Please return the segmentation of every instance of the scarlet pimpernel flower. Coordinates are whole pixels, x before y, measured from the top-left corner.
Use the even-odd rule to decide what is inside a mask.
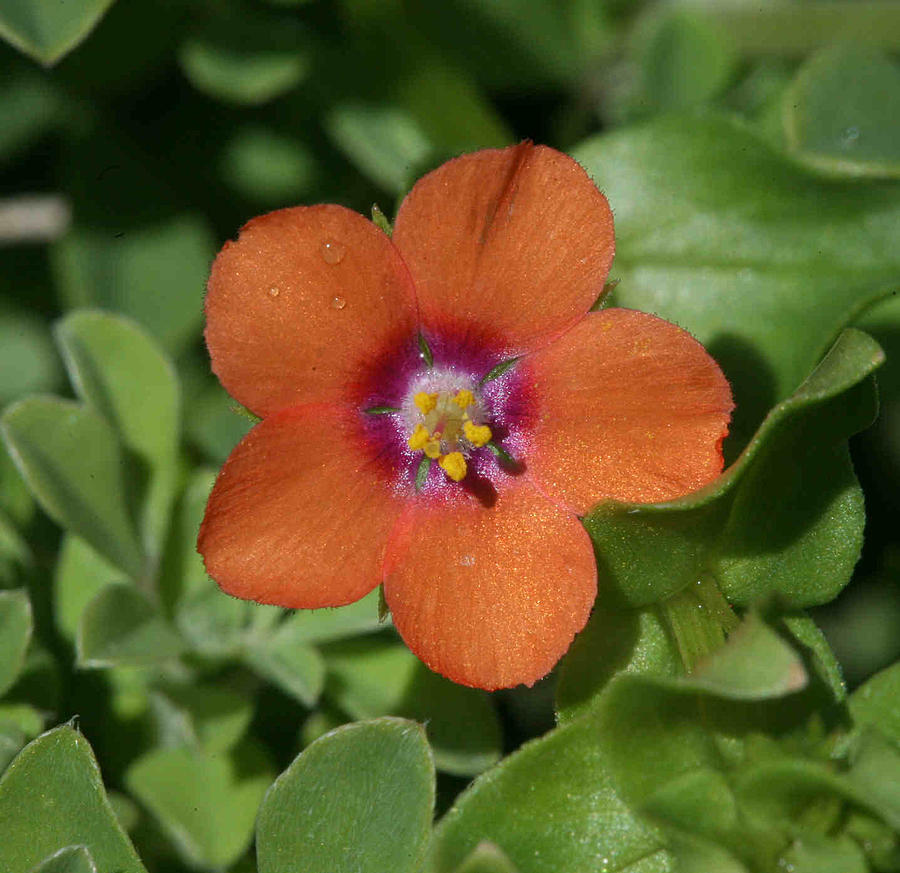
[[[381,583],[399,635],[429,667],[459,683],[489,689],[534,683],[554,666],[588,618],[597,590],[593,546],[578,516],[603,499],[651,503],[671,499],[703,486],[719,474],[732,403],[728,382],[703,347],[682,329],[647,313],[611,308],[594,311],[614,255],[613,219],[607,202],[576,161],[554,150],[525,143],[507,149],[482,151],[452,160],[419,180],[398,210],[392,238],[361,215],[336,205],[288,208],[253,219],[220,253],[213,264],[206,301],[206,337],[215,373],[232,396],[262,418],[226,460],[211,494],[197,544],[211,576],[230,595],[293,608],[340,606],[357,600]]]

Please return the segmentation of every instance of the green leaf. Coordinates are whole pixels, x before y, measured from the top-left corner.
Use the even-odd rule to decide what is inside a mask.
[[[196,548],[199,529],[216,475],[214,471],[200,468],[193,471],[188,478],[174,511],[163,561],[159,585],[161,598],[169,611],[175,611],[179,604],[191,597],[211,590],[211,584],[201,557]]]
[[[154,815],[186,861],[192,865],[210,868],[227,867],[241,856],[251,841],[258,808],[273,775],[261,754],[253,746],[245,746],[229,754],[211,753],[185,748],[159,748],[144,754],[127,769],[124,779],[129,791]]]
[[[183,652],[184,645],[180,638],[165,621],[147,597],[131,585],[114,583],[106,586],[94,597],[84,610],[76,637],[76,657],[78,665],[83,668],[98,668],[116,666],[135,666],[160,662],[177,656]]]
[[[472,783],[437,826],[432,846],[430,872],[452,873],[484,839],[499,846],[520,873],[552,873],[595,870],[649,873],[671,870],[656,833],[632,814],[615,792],[607,760],[599,745],[599,724],[593,716],[586,716],[560,727],[522,747]]]
[[[807,685],[807,674],[800,658],[786,642],[755,614],[751,613],[729,637],[725,645],[698,664],[687,680],[693,688],[736,700],[755,700],[781,696],[801,690]]]
[[[452,67],[441,62],[433,52],[427,52],[420,57],[414,73],[400,76],[390,97],[407,111],[439,153],[455,154],[480,148],[505,146],[516,140],[505,122],[463,65]]]
[[[24,666],[26,653],[33,629],[32,609],[26,590],[0,591],[0,698],[13,685]]]
[[[807,60],[783,95],[783,118],[788,149],[800,160],[817,169],[839,175],[900,178],[900,68],[889,55],[876,50],[849,44],[824,48]]]
[[[127,583],[127,575],[107,561],[82,539],[72,534],[64,534],[54,574],[54,612],[57,629],[69,640],[74,640],[84,610],[95,596],[110,583]]]
[[[32,869],[31,873],[98,873],[96,865],[88,849],[82,845],[73,845],[58,850]]]
[[[167,682],[159,691],[151,692],[151,703],[161,732],[160,745],[188,745],[197,746],[212,754],[226,752],[237,744],[245,735],[253,716],[253,702],[249,697],[229,688],[210,684],[175,685]]]
[[[289,633],[297,643],[316,645],[362,634],[384,630],[387,625],[378,617],[378,590],[373,590],[368,595],[346,606],[335,608],[326,608],[315,610],[297,610],[290,612],[280,628]]]
[[[149,547],[158,550],[166,527],[177,473],[177,454],[179,438],[179,386],[174,368],[162,351],[136,324],[120,316],[100,312],[80,311],[69,315],[55,325],[56,337],[76,392],[114,427],[123,443],[140,461],[149,480],[145,494],[144,524]]]
[[[633,674],[624,674],[614,679],[604,693],[597,717],[597,737],[608,763],[615,787],[629,804],[640,807],[659,789],[669,782],[699,769],[715,768],[720,761],[711,729],[700,719],[697,699],[689,690],[690,686],[671,679],[672,684],[662,684],[665,680],[652,679]]]
[[[865,729],[855,751],[852,765],[846,776],[847,781],[870,808],[882,817],[884,821],[896,830],[900,832],[900,748],[885,738],[876,729]]]
[[[186,434],[207,461],[221,464],[240,440],[250,431],[251,422],[236,411],[236,404],[218,383],[210,386],[198,396],[190,400],[189,405],[191,412],[185,423]]]
[[[31,315],[2,307],[0,311],[0,404],[4,404],[30,393],[55,390],[60,383],[60,368],[49,334],[45,325]]]
[[[834,701],[841,702],[847,698],[847,691],[840,665],[825,636],[812,619],[804,614],[787,615],[783,620],[786,629],[805,654],[811,678],[817,677],[830,691]]]
[[[678,651],[660,615],[653,609],[636,610],[623,601],[622,596],[609,585],[609,580],[601,578],[599,582],[600,589],[588,624],[578,636],[561,663],[556,695],[557,718],[562,724],[584,714],[596,706],[602,691],[611,678],[619,673],[633,672],[666,676],[676,676],[683,670]]]
[[[812,834],[795,839],[789,849],[778,860],[779,867],[794,873],[869,873],[870,869],[862,850],[854,840],[847,836],[828,837]]]
[[[263,619],[262,627],[270,623],[281,613],[277,608],[264,606],[225,595],[212,581],[208,581],[206,589],[195,593],[180,602],[175,617],[175,622],[182,636],[196,652],[211,658],[233,658],[242,655],[250,637],[253,621]]]
[[[851,323],[865,306],[899,287],[900,248],[894,244],[900,215],[900,190],[890,184],[839,184],[804,171],[732,121],[711,115],[664,119],[590,139],[574,152],[612,204],[616,221],[616,254],[614,273],[622,281],[612,294],[614,304],[657,314],[689,330],[717,358],[733,386],[737,403],[729,446],[742,447],[770,407],[788,396],[820,359],[841,329]]]
[[[70,726],[65,725],[47,732],[29,744],[10,765],[0,779],[0,869],[19,871],[29,870],[59,849],[73,845],[84,845],[90,852],[99,870],[126,873],[147,873],[115,817],[105,794],[96,761],[86,740]]]
[[[184,41],[179,51],[179,60],[186,76],[198,90],[214,98],[239,105],[256,105],[265,103],[294,89],[306,76],[310,63],[305,47],[305,33],[294,17],[254,13],[235,7],[231,9],[223,5],[217,12],[220,17],[208,21]]]
[[[312,708],[318,699],[325,683],[325,665],[320,655],[314,648],[297,642],[291,627],[281,627],[270,637],[258,641],[249,647],[245,656],[245,662],[264,678],[272,682],[306,706]]]
[[[51,249],[52,260],[62,296],[69,307],[98,307],[127,314],[145,327],[169,350],[177,351],[196,338],[202,317],[199,289],[204,288],[215,247],[209,230],[201,217],[182,212],[132,224],[123,221],[122,229],[92,224],[77,217],[71,231]]]
[[[744,606],[774,592],[796,607],[828,602],[848,581],[861,547],[864,518],[862,494],[851,467],[845,439],[871,422],[876,404],[871,374],[884,359],[880,347],[866,335],[853,329],[845,331],[819,366],[791,397],[774,408],[738,461],[705,489],[662,505],[602,503],[583,520],[596,545],[601,570],[609,574],[631,604],[647,604],[683,589],[710,573],[729,602]]]
[[[334,106],[325,117],[325,127],[334,142],[350,160],[369,180],[396,195],[404,193],[410,186],[415,170],[424,165],[432,150],[431,143],[412,117],[397,106],[383,106],[348,103]]]
[[[92,30],[106,11],[112,4],[113,0],[79,0],[73,3],[34,4],[28,0],[6,0],[0,8],[0,36],[29,56],[46,65],[53,64],[79,44]]]
[[[501,753],[501,733],[496,713],[489,697],[482,692],[457,685],[427,669],[405,646],[393,640],[380,636],[345,640],[322,647],[329,675],[326,696],[355,720],[387,715],[402,716],[425,724],[437,768],[444,772],[468,776],[479,773],[499,760]]]
[[[482,841],[457,869],[454,873],[517,873],[515,868],[499,847],[488,841]]]
[[[263,204],[295,202],[308,194],[315,182],[318,172],[317,162],[302,139],[287,136],[264,126],[247,126],[241,128],[225,143],[220,159],[221,174],[227,183],[244,198]]]
[[[735,70],[737,58],[728,34],[699,12],[687,9],[663,9],[662,13],[647,18],[637,33],[636,60],[639,72],[640,91],[637,97],[641,109],[659,111],[678,110],[709,101],[727,85]]]
[[[664,824],[682,834],[692,834],[715,841],[739,827],[739,813],[734,796],[724,775],[713,768],[702,767],[695,770],[690,770],[669,782],[650,796],[642,807],[642,812],[658,823]]]
[[[424,732],[418,725],[398,719],[385,718],[340,727],[311,744],[272,785],[261,805],[257,827],[257,856],[259,873],[413,873],[419,871],[430,831],[434,800],[434,770]]]
[[[856,724],[875,728],[900,745],[900,661],[876,674],[852,694],[849,701],[850,711]]]
[[[7,409],[0,420],[3,436],[18,467],[46,512],[66,529],[81,536],[103,555],[134,578],[142,574],[144,559],[128,510],[121,448],[111,428],[102,417],[92,410],[66,400],[50,397],[33,397],[20,401]]]
[[[0,157],[7,160],[23,151],[58,123],[63,101],[54,84],[48,77],[36,74],[31,70],[26,70],[19,74],[5,71],[4,80],[0,85]]]

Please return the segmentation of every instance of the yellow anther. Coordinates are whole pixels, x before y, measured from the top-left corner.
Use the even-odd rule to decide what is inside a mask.
[[[423,448],[425,455],[433,460],[437,459],[441,456],[440,440],[432,437],[426,443]]]
[[[409,448],[416,451],[423,450],[430,439],[429,431],[421,424],[417,424],[413,432],[408,441]]]
[[[475,447],[482,447],[488,443],[492,437],[492,430],[486,425],[476,425],[468,420],[463,423],[464,437]]]
[[[457,482],[461,481],[465,477],[467,470],[467,465],[464,456],[459,452],[452,452],[439,458],[438,462],[449,478]]]
[[[430,394],[424,391],[416,393],[413,399],[415,405],[423,415],[426,415],[436,407],[438,396],[437,392]]]
[[[460,409],[464,410],[475,403],[475,399],[473,393],[467,389],[461,389],[454,398],[455,403],[459,406]]]

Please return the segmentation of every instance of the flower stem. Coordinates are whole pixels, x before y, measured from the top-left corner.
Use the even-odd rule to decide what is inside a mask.
[[[695,585],[689,586],[662,603],[661,609],[677,645],[685,670],[690,673],[699,661],[724,643],[727,635],[738,626],[739,620],[720,591],[713,577],[704,575]]]

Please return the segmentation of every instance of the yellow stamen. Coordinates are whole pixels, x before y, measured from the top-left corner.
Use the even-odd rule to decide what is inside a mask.
[[[425,455],[433,460],[438,459],[441,453],[440,448],[440,440],[436,438],[432,437],[426,443],[423,448]]]
[[[476,425],[467,419],[463,425],[463,429],[465,437],[474,447],[482,447],[488,443],[492,437],[492,430],[486,425]]]
[[[409,448],[416,451],[423,450],[430,439],[429,431],[421,424],[417,424],[413,432],[408,441]]]
[[[475,399],[473,393],[467,389],[461,389],[454,398],[455,403],[459,406],[460,409],[464,410],[475,403]]]
[[[461,481],[466,476],[467,466],[464,456],[459,452],[452,452],[439,458],[438,462],[449,478],[457,482]]]
[[[426,415],[436,407],[438,397],[438,393],[428,393],[423,391],[416,394],[413,399],[415,405],[423,415]]]

